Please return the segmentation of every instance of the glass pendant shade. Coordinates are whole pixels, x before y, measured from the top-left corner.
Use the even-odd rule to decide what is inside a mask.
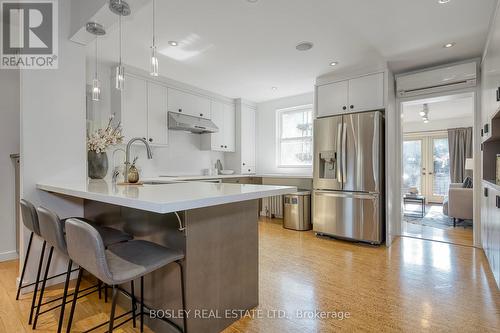
[[[157,76],[159,75],[158,66],[157,50],[156,46],[152,46],[151,49],[151,54],[150,71],[150,75],[153,76]]]
[[[100,100],[101,90],[100,85],[101,87],[100,81],[96,78],[95,78],[92,83],[92,100],[94,101],[98,101]]]
[[[115,72],[115,88],[118,90],[123,90],[124,86],[124,80],[125,70],[121,63],[116,67]]]

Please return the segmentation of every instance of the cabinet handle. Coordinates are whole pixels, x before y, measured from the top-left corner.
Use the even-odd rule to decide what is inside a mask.
[[[223,148],[225,146],[222,145],[219,147]]]
[[[244,166],[247,164],[243,163],[241,164]]]
[[[499,102],[500,102],[500,87],[498,87],[496,93],[496,101]]]
[[[225,148],[227,148],[226,144],[224,147]]]
[[[354,107],[354,105],[350,105],[350,109],[353,109]]]
[[[203,117],[203,113],[200,113],[200,117]]]
[[[248,169],[248,172],[252,171],[250,170],[252,169]]]
[[[484,127],[484,132],[485,134],[489,132],[489,124],[485,124]]]
[[[343,106],[342,109],[345,110],[348,108],[345,106]]]
[[[178,109],[179,112],[182,112],[182,109]]]
[[[496,207],[499,208],[500,208],[500,196],[496,196]]]
[[[486,186],[484,189],[484,196],[487,197],[488,197],[488,189]]]
[[[485,130],[481,129],[481,137],[485,136],[484,135],[484,131]]]
[[[151,138],[149,138],[149,142],[153,142],[153,139]]]
[[[141,139],[146,140],[146,138],[144,137]]]

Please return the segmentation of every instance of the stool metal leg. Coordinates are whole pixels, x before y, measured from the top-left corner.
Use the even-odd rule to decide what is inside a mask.
[[[40,252],[40,257],[37,274],[35,283],[34,288],[34,290],[30,312],[29,321],[28,323],[31,325],[33,317],[34,307],[35,309],[36,298],[38,290],[38,284],[40,280],[40,276],[44,259],[45,250],[46,246],[46,241],[44,241],[42,247],[41,254]]]
[[[48,257],[41,287],[40,294],[38,298],[38,303],[33,323],[33,329],[36,329],[36,326],[38,318],[42,304],[44,294],[49,271],[53,253],[54,248],[52,245],[50,248]]]
[[[110,316],[109,324],[108,333],[112,333],[113,329],[114,320],[115,314],[116,304],[118,292],[118,288],[117,287],[113,285],[112,288],[112,300]]]
[[[20,278],[19,284],[17,290],[16,296],[16,300],[18,300],[22,286],[23,281],[27,265],[31,247],[34,234],[33,230],[30,234],[30,236],[27,248],[26,255],[25,259],[24,260],[22,271]]]
[[[83,268],[80,267],[76,284],[75,289],[73,294],[73,298],[71,307],[70,314],[67,326],[67,331],[65,332],[69,333],[71,332],[72,320],[73,320],[74,312],[75,309],[78,296],[78,293],[82,277],[83,272]]]
[[[62,329],[64,315],[67,296],[71,273],[72,267],[72,263],[73,263],[71,259],[69,259],[67,270],[66,277],[63,294],[61,306],[61,310],[59,318],[58,327],[57,333],[61,333]]]
[[[131,297],[132,313],[133,327],[136,328],[136,310],[135,312],[136,306],[136,302],[134,288],[134,282],[132,279],[131,284]]]
[[[178,261],[175,262],[178,264],[180,270],[181,290],[182,307],[183,313],[183,333],[187,333],[187,314],[185,304],[185,294],[184,275],[182,262]]]
[[[107,295],[108,297],[107,289],[108,291],[107,284],[104,284],[104,295],[105,303],[107,303],[108,299],[108,298]]]
[[[102,297],[102,281],[99,280],[98,283],[98,298],[101,299]]]
[[[144,278],[145,277],[141,276],[140,281],[140,296],[141,300],[140,309],[140,332],[142,333],[144,330]]]

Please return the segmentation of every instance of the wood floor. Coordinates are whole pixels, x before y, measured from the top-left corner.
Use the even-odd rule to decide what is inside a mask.
[[[500,332],[500,293],[495,284],[482,251],[471,247],[461,246],[404,237],[398,240],[391,248],[366,246],[316,237],[313,232],[297,232],[284,229],[274,221],[263,220],[259,223],[260,249],[260,304],[255,311],[226,329],[224,333],[251,332],[328,332],[338,331],[417,332],[421,331],[438,332]],[[29,295],[23,295],[21,301],[15,301],[15,280],[18,270],[16,261],[0,263],[0,332],[31,332],[27,320],[30,301]],[[94,295],[79,301],[75,325],[75,333],[107,319],[110,307]],[[42,316],[36,332],[55,332],[57,313]],[[300,310],[312,315],[316,311],[331,318],[327,319],[299,318]],[[129,322],[115,332],[137,332]],[[60,293],[60,288],[53,288],[52,295]],[[341,320],[339,316],[347,317]]]
[[[461,226],[454,227],[446,229],[431,227],[432,226],[419,225],[403,221],[402,226],[402,234],[406,236],[419,238],[428,240],[432,240],[454,244],[468,246],[473,246],[473,232],[471,228],[464,228]]]

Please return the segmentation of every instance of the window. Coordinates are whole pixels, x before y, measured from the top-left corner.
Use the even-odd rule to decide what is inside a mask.
[[[279,110],[277,112],[278,136],[277,145],[277,157],[278,167],[308,167],[312,166],[312,160],[313,156],[312,143],[313,121],[312,117],[313,113],[311,105],[297,107]]]

